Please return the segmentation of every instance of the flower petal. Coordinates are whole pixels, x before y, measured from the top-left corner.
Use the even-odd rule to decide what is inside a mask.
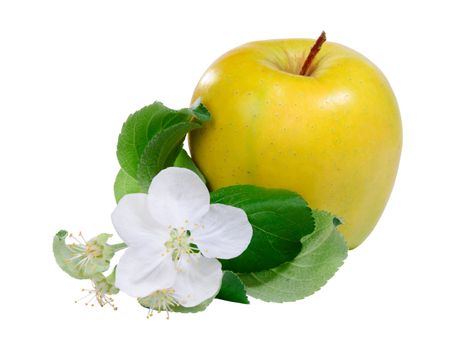
[[[181,305],[187,307],[193,307],[214,296],[219,290],[222,280],[222,274],[221,265],[218,260],[206,258],[198,254],[199,255],[183,255],[179,261],[177,276],[173,288],[175,292],[174,296]]]
[[[139,194],[129,194],[122,197],[112,215],[112,222],[117,232],[124,242],[131,246],[146,244],[151,241],[155,245],[161,245],[169,238],[169,231],[162,225],[153,219],[147,208],[147,194],[137,193]]]
[[[163,170],[153,179],[148,192],[148,201],[149,209],[154,219],[167,226],[171,225],[177,228],[188,226],[201,217],[209,210],[210,197],[208,189],[198,176],[192,171],[182,168],[172,167]]]
[[[176,269],[170,254],[164,254],[163,245],[158,250],[151,246],[139,246],[137,247],[129,247],[121,258],[116,269],[116,280],[115,285],[125,293],[133,297],[144,297],[152,293],[157,290],[171,287],[175,281],[176,273]]]
[[[200,221],[201,225],[190,230],[194,241],[204,256],[214,258],[230,259],[239,255],[247,248],[251,240],[253,230],[245,212],[241,209],[235,207],[222,204],[213,204],[206,215]]]

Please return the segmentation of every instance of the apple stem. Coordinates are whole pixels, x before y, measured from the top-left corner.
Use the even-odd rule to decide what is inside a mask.
[[[301,69],[300,74],[300,75],[305,76],[309,75],[312,72],[310,71],[312,61],[316,56],[320,50],[322,45],[326,40],[326,35],[324,31],[322,31],[321,35],[320,35],[311,48],[309,53]]]

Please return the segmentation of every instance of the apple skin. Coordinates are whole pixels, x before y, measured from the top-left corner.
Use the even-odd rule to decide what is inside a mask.
[[[301,194],[311,207],[329,211],[340,217],[344,223],[340,228],[350,249],[360,245],[374,228],[383,211],[392,190],[399,163],[402,144],[402,131],[400,115],[396,99],[388,82],[380,70],[362,55],[342,45],[326,42],[314,59],[310,76],[297,75],[315,40],[297,39],[252,42],[229,51],[212,64],[201,78],[194,92],[193,101],[200,97],[212,114],[212,121],[189,135],[189,147],[194,160],[206,177],[212,190],[235,184],[251,184],[272,188],[284,188]]]

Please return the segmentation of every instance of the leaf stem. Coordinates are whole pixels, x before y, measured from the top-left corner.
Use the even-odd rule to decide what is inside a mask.
[[[128,247],[127,244],[123,243],[119,243],[119,244],[110,245],[111,247],[114,251],[115,252],[117,252]]]

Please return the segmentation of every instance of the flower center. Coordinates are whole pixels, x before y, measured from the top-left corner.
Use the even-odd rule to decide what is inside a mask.
[[[87,243],[86,246],[85,254],[89,257],[92,258],[96,258],[102,255],[102,247],[97,244]]]
[[[167,314],[167,319],[169,319],[169,312],[173,311],[173,308],[179,306],[179,304],[174,297],[174,289],[168,288],[170,289],[164,289],[158,290],[146,297],[138,299],[141,304],[149,309],[147,316],[148,319],[154,315],[154,310],[158,313],[165,311]]]
[[[80,232],[76,238],[72,233],[70,236],[75,242],[70,245],[70,250],[73,256],[68,260],[75,262],[79,268],[84,269],[88,263],[89,263],[94,259],[102,256],[103,250],[102,246],[95,242],[91,241],[86,241]]]
[[[87,299],[84,301],[84,305],[94,307],[96,302],[102,307],[109,305],[112,309],[116,311],[117,307],[115,306],[113,298],[107,294],[105,290],[98,287],[94,281],[92,289],[87,289],[83,288],[81,291],[87,294],[74,302],[78,303],[84,299]]]
[[[193,241],[190,231],[183,228],[178,229],[176,228],[170,228],[169,239],[165,242],[166,252],[169,254],[171,254],[173,261],[178,261],[183,254],[194,254],[199,253],[199,249]]]

